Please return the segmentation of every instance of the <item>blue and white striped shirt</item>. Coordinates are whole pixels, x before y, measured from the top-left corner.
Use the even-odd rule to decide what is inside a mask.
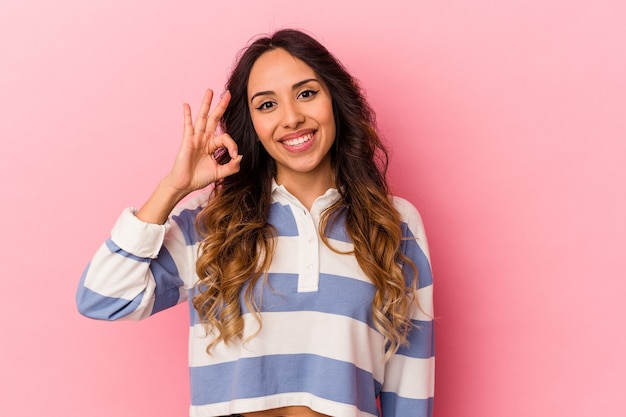
[[[375,288],[351,254],[341,254],[328,248],[319,238],[318,227],[321,213],[340,197],[334,188],[317,199],[309,211],[283,187],[274,185],[269,221],[277,230],[276,248],[266,282],[259,281],[253,293],[260,302],[261,328],[242,300],[242,312],[245,324],[244,337],[258,333],[247,342],[219,343],[208,355],[205,348],[211,339],[190,303],[189,361],[191,386],[190,417],[210,417],[299,405],[336,417],[378,417],[377,397],[384,417],[431,417],[434,385],[434,359],[432,317],[432,279],[426,239],[419,212],[405,200],[394,197],[394,203],[403,218],[403,251],[418,267],[420,309],[415,310],[409,347],[402,348],[388,361],[384,361],[384,337],[374,328],[371,307]],[[113,228],[111,236],[97,252],[83,274],[77,293],[78,310],[88,317],[105,320],[129,319],[139,320],[192,298],[198,278],[195,271],[198,243],[193,221],[207,200],[207,194],[201,194],[175,210],[165,225],[148,224],[137,220],[132,209],[125,210]],[[352,246],[342,221],[336,221],[326,231],[332,246],[342,252],[349,252]]]

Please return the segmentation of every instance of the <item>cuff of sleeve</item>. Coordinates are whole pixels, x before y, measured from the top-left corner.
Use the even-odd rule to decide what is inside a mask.
[[[146,223],[142,221],[135,216],[136,210],[133,208],[127,208],[122,213],[115,224],[111,232],[111,240],[123,250],[141,258],[156,258],[163,244],[165,236],[170,227],[169,220],[163,225]]]

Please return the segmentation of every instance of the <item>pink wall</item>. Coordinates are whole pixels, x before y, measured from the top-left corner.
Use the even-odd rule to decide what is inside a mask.
[[[140,204],[169,166],[181,135],[181,103],[188,100],[195,109],[206,86],[220,90],[236,51],[253,35],[288,26],[308,29],[334,51],[365,84],[383,130],[395,152],[391,177],[395,190],[420,207],[429,233],[436,283],[438,369],[436,417],[622,416],[625,383],[626,249],[626,6],[620,1],[511,0],[507,1],[318,1],[312,4],[289,1],[66,1],[19,0],[0,4],[0,119],[3,235],[1,308],[2,339],[0,416],[185,416],[187,411],[186,310],[183,306],[141,323],[100,323],[81,318],[75,310],[74,291],[83,268],[123,206]]]

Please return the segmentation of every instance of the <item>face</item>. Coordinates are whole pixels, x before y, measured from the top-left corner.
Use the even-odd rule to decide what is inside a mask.
[[[336,130],[330,93],[327,86],[309,66],[282,49],[276,49],[267,52],[260,56],[252,67],[247,88],[251,118],[258,137],[269,154],[276,161],[278,183],[285,183],[299,178],[317,176],[321,178],[330,178],[331,164],[329,151],[335,139]]]

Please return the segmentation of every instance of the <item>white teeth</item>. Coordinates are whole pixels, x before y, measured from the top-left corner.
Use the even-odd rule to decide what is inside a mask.
[[[297,146],[309,141],[313,136],[313,135],[314,134],[310,133],[300,137],[288,140],[283,141],[284,144],[288,146]]]

